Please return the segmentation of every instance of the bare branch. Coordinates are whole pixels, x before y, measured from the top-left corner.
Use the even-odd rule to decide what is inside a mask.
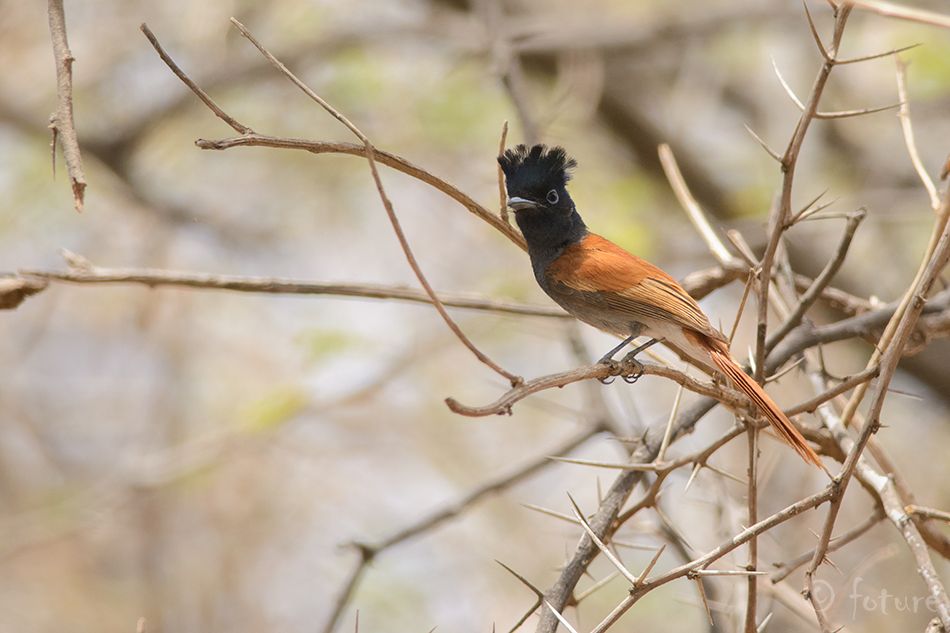
[[[404,173],[432,186],[457,201],[478,217],[491,225],[522,249],[526,250],[524,239],[517,230],[463,192],[444,180],[400,157],[374,147],[374,158],[380,163]],[[215,140],[198,139],[195,144],[202,149],[223,150],[240,146],[253,146],[274,147],[304,150],[315,154],[336,153],[362,157],[367,154],[364,145],[342,142],[316,141],[249,134],[244,136]]]
[[[765,141],[761,138],[747,125],[744,125],[746,129],[766,152],[774,159],[778,162],[781,162],[782,156],[773,150],[768,145]]]
[[[828,548],[828,554],[835,551],[854,541],[887,517],[881,507],[877,507],[874,513],[859,525],[841,536],[833,538]],[[814,549],[786,563],[778,565],[779,570],[769,578],[773,584],[781,582],[798,568],[807,563],[814,557]]]
[[[11,310],[16,308],[27,298],[41,292],[47,288],[48,284],[47,280],[31,279],[25,279],[13,277],[0,277],[0,310]]]
[[[48,0],[48,15],[57,75],[57,110],[51,115],[49,129],[53,132],[54,172],[55,176],[55,149],[57,141],[62,148],[66,165],[72,188],[76,212],[82,212],[84,201],[84,191],[87,185],[82,164],[82,159],[73,117],[72,64],[75,60],[68,46],[63,0]]]
[[[851,389],[876,377],[879,373],[879,367],[875,365],[867,369],[844,380],[836,386],[803,403],[795,406],[785,411],[785,413],[788,417],[804,413],[812,413],[821,405],[829,401]]]
[[[860,209],[848,215],[847,225],[834,255],[810,287],[801,298],[792,312],[779,327],[774,330],[768,338],[765,345],[766,354],[795,327],[799,324],[808,310],[817,300],[823,289],[827,287],[844,262],[857,228],[867,215],[866,209]]]
[[[689,218],[704,240],[712,253],[724,265],[731,265],[736,263],[736,259],[728,250],[713,230],[706,215],[690,192],[679,169],[672,151],[668,145],[663,144],[658,147],[661,164],[679,202],[686,211]]]
[[[497,173],[500,203],[499,212],[499,217],[505,224],[510,224],[508,215],[507,194],[504,178],[504,173],[499,163],[497,166]],[[508,129],[508,122],[506,119],[503,123],[499,146],[499,157],[505,152]]]
[[[855,6],[884,16],[922,23],[945,28],[950,28],[950,16],[923,9],[899,5],[885,0],[852,0]]]
[[[214,114],[220,118],[239,134],[254,134],[253,130],[234,119],[225,112],[212,100],[210,96],[193,81],[187,75],[167,53],[149,28],[146,23],[141,23],[140,28],[165,64]]]
[[[471,417],[481,417],[491,415],[510,414],[513,405],[532,394],[555,387],[559,388],[575,382],[594,378],[598,379],[628,375],[634,371],[630,368],[617,368],[602,364],[579,367],[561,373],[548,375],[526,381],[510,390],[500,398],[491,404],[479,407],[471,407],[463,405],[453,398],[448,398],[444,401],[454,413]],[[719,388],[710,383],[703,383],[673,368],[652,364],[642,364],[643,375],[655,375],[673,380],[685,388],[696,393],[716,399],[730,407],[739,408],[747,404],[747,400],[737,391]]]
[[[249,41],[293,83],[345,126],[364,143],[364,152],[379,195],[407,261],[438,312],[446,324],[464,346],[469,349],[478,360],[509,380],[514,386],[523,383],[522,378],[508,372],[495,363],[473,344],[449,315],[428,282],[409,245],[393,207],[385,191],[375,163],[375,148],[369,139],[353,124],[344,116],[302,82],[256,40],[239,21],[232,17],[231,21]]]
[[[768,295],[771,284],[773,262],[781,239],[791,215],[791,197],[796,165],[803,141],[809,126],[817,111],[819,101],[834,65],[833,61],[825,61],[819,70],[807,102],[802,107],[803,112],[782,159],[783,179],[781,194],[769,217],[770,237],[761,261],[760,283],[758,297],[758,310],[754,364],[756,381],[761,383],[765,375],[766,338],[768,323]],[[826,50],[830,60],[836,59],[844,28],[852,8],[851,4],[845,3],[837,8],[834,31],[831,46]],[[783,85],[794,98],[793,94],[779,75]]]
[[[798,515],[807,510],[818,506],[830,500],[834,495],[835,486],[829,486],[824,489],[747,528],[718,547],[696,559],[653,578],[646,579],[611,613],[609,618],[600,624],[596,630],[602,631],[612,624],[642,597],[655,588],[682,577],[687,577],[743,545],[752,538]]]
[[[930,198],[932,209],[936,212],[940,207],[940,197],[934,184],[923,165],[917,149],[912,126],[907,95],[905,77],[906,65],[895,55],[896,69],[896,77],[899,97],[901,102],[899,113],[903,135],[912,163]]]
[[[905,512],[910,515],[918,516],[930,519],[937,519],[945,522],[950,523],[950,512],[941,511],[930,508],[921,507],[921,506],[910,505],[905,508]]]

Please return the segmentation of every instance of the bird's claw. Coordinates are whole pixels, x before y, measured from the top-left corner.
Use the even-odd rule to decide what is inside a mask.
[[[623,364],[606,356],[597,363],[606,366],[609,370],[609,374],[606,376],[598,379],[602,384],[607,385],[612,384],[615,380],[616,376],[621,374],[623,370]]]
[[[644,374],[644,368],[642,364],[636,360],[633,354],[629,354],[621,361],[617,361],[610,358],[601,359],[598,364],[606,366],[609,370],[609,375],[598,379],[603,384],[608,385],[613,383],[618,375],[628,384],[634,384]]]
[[[642,364],[634,358],[635,354],[631,353],[624,357],[621,363],[621,375],[624,381],[629,384],[634,384],[644,374],[644,368]]]

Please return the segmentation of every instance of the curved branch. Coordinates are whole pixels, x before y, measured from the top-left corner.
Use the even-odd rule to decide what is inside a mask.
[[[471,417],[481,417],[492,415],[510,414],[514,404],[535,393],[555,387],[559,388],[578,381],[594,378],[603,379],[618,376],[631,375],[629,369],[623,366],[613,367],[603,364],[596,364],[576,368],[565,372],[543,376],[523,383],[511,389],[500,398],[491,404],[479,407],[471,407],[463,405],[453,398],[445,399],[447,406],[455,413]],[[642,367],[642,375],[651,375],[665,377],[700,395],[712,398],[733,409],[744,407],[749,402],[739,392],[728,389],[718,388],[712,384],[699,381],[678,370],[665,366],[645,363]]]
[[[495,228],[522,249],[526,250],[524,239],[517,230],[453,185],[424,169],[413,164],[401,157],[374,147],[374,159],[380,163],[417,179],[435,188],[466,207],[469,211]],[[276,137],[258,134],[248,134],[240,136],[216,140],[199,139],[195,143],[200,149],[217,150],[224,150],[234,147],[269,147],[304,150],[316,154],[333,153],[364,157],[366,154],[365,145],[345,142],[315,141],[300,139]]]

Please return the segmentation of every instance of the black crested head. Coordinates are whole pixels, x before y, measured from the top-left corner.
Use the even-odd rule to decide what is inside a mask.
[[[562,147],[549,148],[543,145],[536,145],[530,148],[524,145],[519,145],[498,157],[498,162],[505,174],[509,205],[515,212],[515,219],[525,239],[536,277],[543,288],[547,288],[544,272],[548,265],[564,252],[567,247],[583,240],[588,233],[587,229],[566,189],[566,184],[570,178],[570,170],[576,166],[576,161],[568,156]]]
[[[509,198],[519,198],[538,203],[545,206],[557,206],[559,202],[568,203],[569,199],[566,195],[566,184],[571,176],[570,172],[577,164],[575,160],[569,157],[562,147],[549,147],[539,144],[529,148],[525,145],[519,145],[504,152],[498,159],[506,178],[506,186]],[[552,189],[556,195],[551,195]]]

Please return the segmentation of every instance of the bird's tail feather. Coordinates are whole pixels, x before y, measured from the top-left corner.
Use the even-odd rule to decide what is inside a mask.
[[[733,383],[740,390],[748,396],[776,430],[785,440],[805,461],[813,464],[828,472],[817,454],[774,402],[764,391],[761,386],[745,373],[732,356],[724,344],[717,345],[717,341],[706,347],[712,361]]]

